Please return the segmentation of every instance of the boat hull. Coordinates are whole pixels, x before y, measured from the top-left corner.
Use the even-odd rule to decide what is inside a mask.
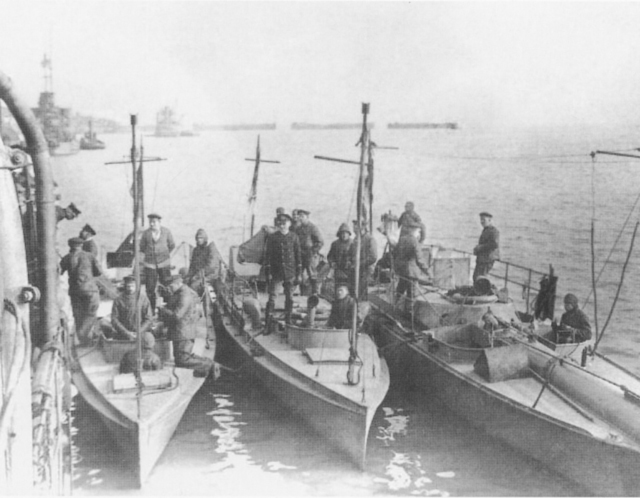
[[[367,394],[369,399],[362,403],[346,398],[315,382],[313,378],[301,374],[266,350],[256,357],[242,335],[237,316],[235,318],[217,303],[214,315],[220,357],[233,358],[248,364],[252,375],[287,408],[310,426],[320,436],[327,441],[361,469],[365,466],[366,451],[368,434],[375,412],[385,395],[389,384],[389,374],[385,361],[381,360],[379,369],[377,373],[379,386]],[[369,337],[362,337],[361,342],[368,341],[370,348],[376,349]],[[346,369],[344,382],[346,385]]]
[[[393,382],[412,386],[436,397],[453,412],[461,416],[474,426],[482,429],[492,436],[503,441],[551,469],[572,480],[586,492],[603,496],[620,495],[638,495],[640,491],[640,453],[637,448],[596,439],[588,432],[526,406],[496,392],[451,367],[447,362],[428,352],[428,348],[418,342],[408,342],[404,333],[384,316],[380,316],[378,320],[372,320],[374,337],[385,353]]]

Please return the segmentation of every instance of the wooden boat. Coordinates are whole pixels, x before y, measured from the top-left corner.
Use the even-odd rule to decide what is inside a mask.
[[[389,375],[385,361],[379,357],[377,349],[370,337],[359,332],[355,323],[348,329],[330,329],[322,326],[329,315],[330,305],[326,300],[313,296],[294,295],[293,320],[288,324],[282,315],[284,310],[284,296],[278,296],[275,305],[276,331],[265,334],[271,328],[263,321],[263,314],[268,298],[256,259],[250,256],[261,251],[247,250],[238,259],[238,246],[230,250],[228,279],[218,281],[216,288],[215,324],[221,353],[234,354],[276,398],[359,467],[364,469],[368,434],[374,414],[385,396],[389,386]],[[250,199],[251,207],[255,204],[260,155],[259,141]],[[246,243],[255,250],[255,240],[264,241],[264,234],[260,232]]]
[[[72,346],[69,363],[73,382],[85,400],[97,413],[108,429],[128,462],[138,486],[142,486],[171,438],[191,400],[205,381],[204,377],[195,375],[194,370],[176,367],[173,360],[172,345],[167,339],[156,339],[155,351],[163,361],[163,369],[156,371],[141,372],[139,378],[132,373],[119,374],[120,361],[126,352],[141,348],[137,341],[120,341],[108,340],[103,336],[97,345],[89,347]],[[143,160],[141,153],[139,158],[133,157],[131,161],[134,169],[134,200],[135,221],[134,231],[121,246],[123,254],[112,258],[113,262],[128,266],[138,259],[138,222],[141,212],[137,209],[143,202],[137,180]],[[198,355],[213,359],[215,352],[215,339],[210,314],[203,313],[197,326],[197,335],[193,352]],[[182,243],[174,252],[173,256],[182,263],[188,262],[185,255],[190,253],[188,244]],[[213,294],[210,289],[206,289],[203,310],[209,310]],[[133,271],[140,289],[139,267],[134,267]],[[111,301],[101,302],[101,307],[109,312]],[[135,150],[135,119],[132,115],[133,138]]]
[[[527,313],[517,312],[514,301],[503,296],[490,302],[472,302],[434,285],[419,285],[419,293],[412,303],[402,300],[395,302],[393,277],[388,284],[379,283],[369,288],[370,301],[375,310],[366,323],[388,362],[393,382],[408,384],[432,394],[453,411],[474,425],[535,459],[539,463],[565,476],[581,486],[585,493],[600,495],[639,495],[640,484],[640,379],[601,354],[591,354],[591,342],[574,344],[553,344],[541,337],[547,328],[533,330],[519,320]],[[442,250],[440,261],[433,259],[434,281],[455,284],[470,277],[468,257]],[[486,314],[492,315],[501,326],[492,331],[487,331]],[[532,271],[521,267],[531,282]],[[512,269],[506,281],[515,283]]]
[[[285,325],[279,317],[278,331],[267,336],[262,333],[264,325],[261,315],[268,297],[264,292],[252,293],[251,289],[257,280],[257,276],[232,277],[230,281],[220,283],[216,288],[215,325],[222,357],[231,353],[250,368],[253,375],[286,406],[296,413],[320,435],[329,441],[359,467],[364,468],[368,433],[375,412],[385,396],[389,386],[389,374],[385,361],[379,357],[376,346],[368,335],[359,334],[357,349],[359,382],[351,386],[347,381],[347,373],[352,366],[349,361],[349,330],[321,328],[321,320],[313,327],[297,324]],[[306,309],[307,296],[294,296],[294,311]],[[316,313],[328,316],[329,304],[322,299]],[[276,303],[276,313],[284,313],[284,301],[280,295]]]

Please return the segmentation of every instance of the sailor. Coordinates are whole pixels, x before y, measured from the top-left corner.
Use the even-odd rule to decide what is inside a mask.
[[[122,292],[113,302],[111,316],[111,331],[108,326],[103,328],[104,333],[111,339],[124,340],[134,340],[137,338],[135,318],[136,304],[136,298],[138,301],[138,307],[140,319],[140,331],[143,335],[152,325],[152,314],[149,301],[146,295],[141,293],[137,297],[135,276],[129,275],[124,278],[124,286]]]
[[[421,225],[412,223],[406,225],[405,234],[401,236],[398,243],[395,248],[394,260],[395,266],[395,271],[399,278],[399,280],[396,290],[396,299],[405,293],[410,301],[414,294],[414,283],[416,279],[422,278],[431,279],[429,268],[422,251],[422,245],[419,241],[421,233]]]
[[[204,283],[211,283],[219,277],[221,263],[218,250],[213,242],[208,243],[208,236],[205,230],[200,227],[195,234],[196,245],[192,252],[190,266],[184,278],[185,282],[201,296],[204,291]]]
[[[354,299],[349,294],[349,286],[348,281],[344,280],[338,282],[336,286],[336,297],[332,304],[331,312],[328,320],[326,324],[327,328],[345,329],[352,328],[354,308],[356,304]]]
[[[96,231],[88,224],[84,224],[86,225],[80,230],[79,237],[83,239],[84,241],[82,248],[84,251],[92,253],[99,260],[99,249],[96,243],[92,238],[96,235]]]
[[[573,293],[567,293],[564,298],[565,313],[563,314],[559,325],[554,321],[552,324],[552,331],[544,337],[558,343],[579,343],[591,339],[592,335],[591,326],[588,318],[584,312],[579,309],[579,304],[578,299]]]
[[[488,275],[494,264],[494,262],[500,258],[499,245],[499,231],[492,223],[492,214],[482,211],[479,215],[481,224],[483,228],[478,244],[473,251],[476,256],[476,266],[473,275],[473,282],[481,275]]]
[[[299,238],[302,262],[302,267],[303,273],[306,271],[311,287],[311,294],[316,295],[319,291],[317,270],[322,258],[319,252],[324,244],[322,235],[319,229],[309,219],[310,212],[302,208],[297,210],[300,221],[300,225],[296,231]]]
[[[144,277],[146,292],[151,305],[152,312],[155,312],[156,306],[156,288],[159,283],[165,290],[170,281],[171,273],[171,267],[170,256],[175,246],[174,240],[171,232],[166,228],[161,226],[161,215],[154,213],[148,215],[150,229],[143,231],[140,242],[140,250],[144,255]],[[160,294],[166,297],[166,291],[161,291]]]
[[[270,320],[275,308],[275,302],[277,294],[278,284],[282,283],[285,295],[285,321],[290,324],[293,307],[293,288],[299,284],[302,270],[302,264],[300,244],[297,235],[290,228],[293,219],[287,213],[278,215],[277,222],[277,231],[269,235],[266,242],[265,261],[264,269],[268,285],[269,296],[265,313],[265,335],[271,333]]]
[[[194,374],[201,376],[207,376],[214,364],[211,359],[194,354],[193,350],[197,331],[197,323],[201,315],[201,310],[198,296],[195,291],[188,286],[184,285],[182,276],[178,274],[169,277],[169,291],[171,295],[166,307],[157,309],[161,320],[167,325],[169,332],[169,337],[172,341],[174,354],[175,364],[178,367],[194,369]]]
[[[300,225],[300,219],[298,211],[298,209],[293,209],[291,213],[292,220],[291,230],[297,233],[297,231]]]
[[[405,205],[405,210],[400,216],[398,220],[398,226],[401,231],[400,236],[409,229],[410,225],[419,225],[421,229],[420,239],[419,240],[422,244],[426,237],[426,228],[424,224],[421,219],[420,215],[415,211],[415,204],[411,201],[407,201]]]
[[[142,353],[141,358],[143,371],[150,371],[159,370],[163,367],[161,358],[153,351],[155,344],[155,338],[151,332],[146,332],[143,337],[142,346]],[[138,362],[137,351],[133,350],[126,353],[122,358],[119,369],[120,373],[137,373],[138,367]]]
[[[72,220],[76,218],[81,212],[74,203],[71,203],[65,208],[56,204],[55,208],[56,210],[56,222],[59,222],[64,219],[68,220]]]
[[[360,228],[361,243],[360,252],[359,287],[359,293],[358,298],[360,301],[367,300],[368,296],[368,288],[369,276],[372,272],[372,269],[377,260],[377,245],[375,240],[372,235],[367,232],[366,223],[363,221]],[[355,292],[355,266],[351,272],[350,277],[351,287],[350,291]],[[352,247],[352,259],[355,265],[356,255],[356,242],[354,241]],[[354,230],[358,230],[358,220],[353,220]]]
[[[88,345],[92,338],[92,330],[96,321],[97,312],[100,302],[98,285],[95,278],[103,273],[98,262],[92,254],[81,250],[84,240],[78,237],[68,239],[69,253],[62,258],[60,265],[61,273],[68,272],[69,293],[76,329],[76,335],[81,345]]]
[[[280,214],[284,214],[285,213],[285,209],[282,207],[278,207],[276,210],[276,214],[274,218],[274,226],[277,225],[277,219]]]
[[[352,249],[353,242],[351,239],[351,232],[347,223],[342,223],[339,228],[336,235],[337,239],[332,242],[330,249],[327,255],[327,260],[330,266],[334,271],[335,290],[337,291],[338,282],[347,280],[353,267],[354,261],[353,259],[354,253]]]

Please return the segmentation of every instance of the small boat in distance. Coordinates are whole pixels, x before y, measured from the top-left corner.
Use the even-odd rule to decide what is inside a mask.
[[[350,129],[360,129],[362,125],[357,123],[334,123],[322,124],[312,123],[294,122],[291,126],[291,130],[320,130],[337,129],[341,130]],[[369,129],[372,129],[374,126],[373,122],[368,124]]]
[[[180,121],[174,110],[168,106],[164,106],[157,114],[156,116],[155,137],[176,137],[181,135],[182,130],[182,126]]]
[[[89,129],[80,140],[80,149],[85,150],[99,150],[105,148],[105,143],[97,138],[96,134],[93,130],[93,124],[92,120],[89,120]]]
[[[401,123],[395,122],[387,124],[389,129],[445,129],[456,130],[459,128],[457,123],[453,122],[435,123],[424,122],[420,123]]]

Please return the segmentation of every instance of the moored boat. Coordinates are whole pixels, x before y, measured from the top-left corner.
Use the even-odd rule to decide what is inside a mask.
[[[155,136],[158,137],[176,137],[181,135],[182,126],[174,110],[170,106],[165,106],[157,113],[156,117]]]
[[[510,286],[526,290],[526,308],[519,311],[507,292],[481,296],[464,296],[455,291],[470,282],[470,254],[427,247],[424,251],[431,260],[434,277],[430,284],[415,282],[417,293],[412,302],[395,296],[396,276],[391,272],[390,282],[376,284],[369,288],[370,301],[376,311],[366,323],[389,364],[393,382],[411,385],[432,395],[464,419],[580,485],[585,492],[600,495],[637,495],[640,491],[640,386],[640,379],[603,355],[592,351],[593,342],[554,344],[542,336],[550,329],[521,319],[534,319],[543,301],[555,299],[555,285],[532,288],[532,275],[548,283],[555,278],[551,271],[547,274],[499,261],[507,291]],[[525,278],[520,282],[514,273],[519,269]],[[552,308],[541,313],[553,317]]]
[[[110,432],[128,464],[137,485],[142,486],[170,440],[190,402],[206,380],[208,374],[176,366],[170,340],[158,333],[160,328],[157,323],[154,351],[162,361],[162,369],[137,373],[120,373],[121,360],[125,354],[136,351],[139,359],[141,354],[142,334],[137,334],[137,341],[113,340],[101,335],[97,344],[86,346],[72,345],[69,361],[73,381],[86,402],[95,410]],[[133,168],[134,231],[121,245],[118,253],[107,261],[109,266],[124,268],[130,273],[132,265],[136,289],[140,289],[140,269],[133,262],[138,261],[139,239],[138,231],[143,202],[142,187],[139,182],[144,160],[142,152],[135,154],[135,116],[132,116],[133,140],[131,164]],[[197,333],[192,353],[212,360],[215,354],[215,340],[211,318],[209,311],[213,293],[207,286],[202,297],[204,303],[203,310],[197,324]],[[188,264],[189,248],[188,244],[180,244],[171,256],[181,263]],[[101,304],[102,316],[106,316],[110,311],[112,302],[106,298]]]
[[[389,373],[385,362],[378,354],[377,348],[370,337],[361,333],[355,316],[348,328],[328,328],[330,303],[319,295],[292,294],[292,307],[287,309],[284,296],[277,296],[274,309],[266,319],[268,296],[264,275],[261,271],[261,249],[266,239],[268,228],[263,228],[240,248],[235,246],[230,249],[228,278],[217,281],[216,290],[215,323],[222,358],[228,355],[237,359],[284,405],[358,467],[364,468],[368,435],[374,414],[386,395],[389,385]],[[250,200],[251,206],[255,204],[260,157],[259,141]],[[364,311],[356,305],[355,315]],[[251,232],[253,236],[253,215]]]

